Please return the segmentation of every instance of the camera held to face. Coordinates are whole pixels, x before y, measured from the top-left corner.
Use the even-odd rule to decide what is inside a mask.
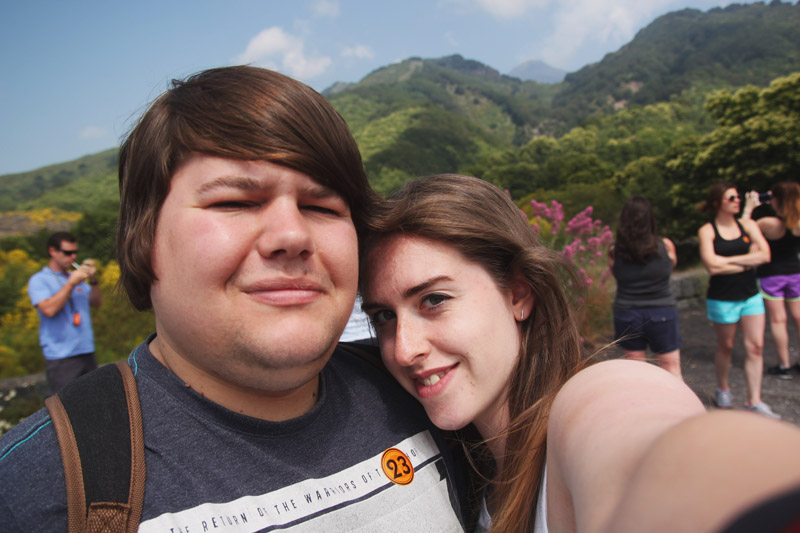
[[[759,199],[760,203],[764,204],[765,203],[770,203],[772,199],[772,193],[770,192],[767,192],[763,193],[759,193]]]

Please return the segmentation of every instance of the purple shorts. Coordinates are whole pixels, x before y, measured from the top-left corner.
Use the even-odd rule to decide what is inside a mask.
[[[800,273],[795,274],[770,276],[758,279],[759,289],[764,299],[771,300],[785,300],[789,301],[800,300]]]

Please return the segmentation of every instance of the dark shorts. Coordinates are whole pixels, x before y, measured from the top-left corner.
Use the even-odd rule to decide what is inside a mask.
[[[670,352],[681,347],[677,308],[673,307],[614,309],[615,339],[621,340],[619,344],[623,349],[631,351],[645,351],[649,345],[651,351],[656,354],[660,354]]]
[[[45,359],[46,369],[46,377],[51,394],[56,394],[68,383],[74,379],[91,371],[97,368],[94,353],[87,353],[74,356],[62,359],[50,360]]]

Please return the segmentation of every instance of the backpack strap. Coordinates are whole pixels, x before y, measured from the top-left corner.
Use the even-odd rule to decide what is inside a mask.
[[[45,404],[50,413],[61,450],[65,476],[70,533],[85,532],[136,532],[140,521],[144,497],[145,475],[144,443],[141,411],[135,377],[125,360],[112,365],[106,365],[70,383],[58,394],[47,399]]]

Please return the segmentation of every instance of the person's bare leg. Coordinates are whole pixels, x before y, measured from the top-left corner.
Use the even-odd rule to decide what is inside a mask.
[[[632,360],[642,361],[646,361],[646,350],[630,350],[624,349],[624,353],[626,358]]]
[[[717,337],[717,345],[714,359],[718,389],[723,390],[729,389],[729,376],[731,363],[731,359],[735,336],[737,323],[729,324],[725,324],[713,323]]]
[[[680,350],[677,349],[672,351],[656,355],[659,365],[662,368],[668,371],[683,381],[680,362]]]
[[[782,367],[788,368],[790,364],[789,359],[789,343],[787,327],[787,315],[783,300],[769,300],[765,299],[764,303],[768,313],[771,332],[773,337],[779,362]]]
[[[797,336],[798,336],[798,350],[800,350],[800,300],[795,300],[793,301],[786,301],[786,306],[788,309],[790,315],[795,323]]]
[[[747,386],[748,402],[752,405],[758,404],[761,400],[761,385],[763,373],[763,355],[765,316],[764,314],[742,316],[740,320],[743,334],[743,339],[746,355],[744,366],[745,376]]]

